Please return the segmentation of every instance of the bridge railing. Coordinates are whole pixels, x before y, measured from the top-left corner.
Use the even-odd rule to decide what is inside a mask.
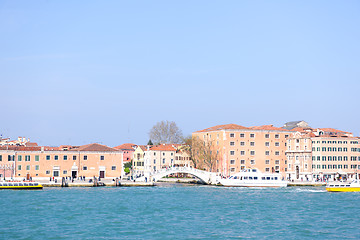
[[[163,173],[176,171],[183,172],[187,172],[192,173],[190,172],[197,173],[206,174],[210,174],[213,172],[210,172],[189,167],[168,167],[170,168],[166,168],[159,170],[158,170],[151,172],[151,175],[159,174]]]

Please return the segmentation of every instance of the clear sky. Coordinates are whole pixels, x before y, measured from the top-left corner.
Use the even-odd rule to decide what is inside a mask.
[[[42,145],[58,145],[65,144],[80,145],[95,142],[113,146],[128,142],[146,145],[150,128],[160,120],[175,121],[185,135],[214,125],[232,123],[248,126],[272,124],[281,127],[286,121],[305,120],[313,127],[332,127],[360,135],[359,89],[360,91],[360,1],[188,1],[0,1],[0,87],[1,93],[0,132],[5,137],[25,136]]]

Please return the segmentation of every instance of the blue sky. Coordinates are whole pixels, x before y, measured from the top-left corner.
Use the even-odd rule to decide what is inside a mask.
[[[359,114],[360,66],[360,1],[0,1],[0,88],[1,92],[0,131],[5,137],[25,136],[42,145],[57,145],[66,144],[79,145],[95,142],[113,146],[128,142],[146,144],[151,126],[162,120],[175,121],[186,136],[194,131],[220,124],[233,123],[248,126],[271,124],[281,127],[286,121],[305,120],[313,127],[331,127],[360,134]]]

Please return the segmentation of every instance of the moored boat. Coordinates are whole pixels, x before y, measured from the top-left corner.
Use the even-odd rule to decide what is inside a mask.
[[[224,186],[233,187],[287,187],[288,182],[284,180],[282,180],[282,178],[281,174],[277,173],[263,173],[261,172],[257,169],[244,169],[244,170],[229,177],[230,178],[222,179],[221,178],[220,183]]]
[[[330,192],[360,192],[360,180],[354,180],[351,182],[329,182],[326,186],[326,190]]]
[[[36,182],[0,182],[0,190],[3,189],[13,189],[22,190],[43,189],[43,187],[40,183]]]

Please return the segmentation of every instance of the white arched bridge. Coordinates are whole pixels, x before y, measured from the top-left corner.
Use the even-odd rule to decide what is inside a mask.
[[[148,181],[153,181],[155,182],[166,176],[171,175],[169,174],[184,173],[189,174],[194,176],[198,178],[199,180],[205,184],[216,184],[217,182],[217,178],[216,173],[212,172],[209,172],[193,168],[187,167],[171,167],[169,168],[163,169],[150,173],[150,176],[148,177]],[[145,176],[144,176],[137,178],[136,181],[143,182],[145,181]]]

